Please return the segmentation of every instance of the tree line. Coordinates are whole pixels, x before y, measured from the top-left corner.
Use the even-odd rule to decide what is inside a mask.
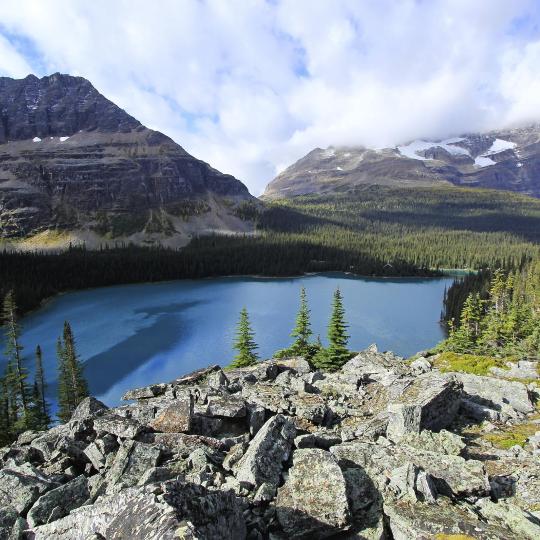
[[[34,377],[32,382],[29,381],[27,362],[20,339],[21,329],[18,319],[17,307],[13,291],[9,291],[5,297],[2,310],[2,322],[4,331],[6,366],[3,375],[0,379],[0,447],[8,444],[17,438],[19,434],[27,430],[44,430],[49,428],[52,421],[49,404],[46,398],[46,385],[41,346],[37,344],[34,355]],[[84,377],[82,364],[76,350],[75,340],[70,324],[66,320],[62,333],[57,342],[58,376],[58,418],[64,422],[68,421],[79,403],[89,395],[88,386]]]
[[[453,286],[452,296],[457,299],[451,312],[447,314],[449,330],[449,337],[440,345],[439,349],[462,353],[472,353],[486,355],[498,355],[522,357],[540,355],[540,259],[524,265],[521,269],[498,269],[458,282]],[[458,317],[448,317],[458,311]]]
[[[311,328],[310,315],[305,288],[302,288],[300,294],[300,306],[291,335],[294,339],[293,343],[287,348],[275,352],[272,358],[285,358],[301,356],[307,360],[315,367],[324,371],[334,371],[339,369],[352,357],[352,353],[347,347],[349,337],[347,331],[348,326],[346,322],[342,295],[339,287],[334,293],[332,305],[332,310],[327,330],[328,346],[324,347],[319,336],[313,342],[312,337],[313,333]],[[248,310],[244,307],[241,311],[233,347],[238,353],[228,368],[234,369],[256,365],[259,360],[257,352],[258,346],[249,319]]]

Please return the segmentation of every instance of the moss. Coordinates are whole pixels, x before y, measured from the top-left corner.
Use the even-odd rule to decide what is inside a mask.
[[[462,354],[451,352],[442,352],[434,361],[434,365],[443,372],[461,372],[479,375],[489,375],[491,367],[506,368],[506,363],[512,359],[506,358],[500,358],[488,356],[483,356],[468,354]]]
[[[502,449],[508,449],[516,445],[525,446],[527,439],[538,431],[540,430],[540,425],[535,423],[526,423],[512,426],[484,435],[484,439],[490,442],[495,446]]]

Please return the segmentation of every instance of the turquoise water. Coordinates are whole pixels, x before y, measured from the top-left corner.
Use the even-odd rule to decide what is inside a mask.
[[[228,364],[234,355],[231,346],[239,311],[245,304],[250,315],[262,358],[267,358],[276,350],[290,344],[289,333],[294,323],[301,286],[305,286],[312,312],[312,324],[315,335],[320,334],[324,341],[333,292],[338,285],[343,293],[349,329],[351,350],[359,350],[375,342],[384,350],[392,350],[402,355],[409,355],[434,345],[444,336],[439,321],[444,289],[452,283],[452,278],[432,279],[380,279],[358,278],[340,273],[281,279],[247,278],[226,278],[119,286],[80,291],[59,296],[22,320],[23,330],[22,341],[29,368],[33,363],[33,349],[40,343],[44,354],[44,364],[51,397],[55,392],[56,365],[55,343],[65,320],[70,320],[92,393],[110,405],[118,404],[122,393],[128,389],[173,379],[185,373],[212,363]]]

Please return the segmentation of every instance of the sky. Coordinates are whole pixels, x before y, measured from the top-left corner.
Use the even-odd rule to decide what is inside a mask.
[[[0,0],[0,75],[20,78],[32,73],[41,76],[59,72],[86,77],[101,92],[147,126],[166,133],[195,156],[244,181],[256,196],[279,172],[316,147],[359,145],[371,147],[393,146],[417,138],[436,138],[521,124],[540,119],[540,0],[97,0]]]

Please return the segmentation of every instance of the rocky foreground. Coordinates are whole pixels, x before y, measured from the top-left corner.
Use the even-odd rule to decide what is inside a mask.
[[[92,397],[80,404],[71,421],[45,432],[25,432],[12,446],[0,450],[0,537],[47,539],[257,539],[261,538],[424,539],[540,539],[540,433],[531,435],[525,445],[502,449],[490,442],[489,435],[539,423],[534,385],[495,378],[437,371],[426,358],[409,363],[391,353],[379,353],[373,346],[348,362],[338,373],[315,372],[303,358],[263,362],[252,368],[223,371],[216,365],[170,382],[130,391],[123,398],[133,402],[111,410]]]

